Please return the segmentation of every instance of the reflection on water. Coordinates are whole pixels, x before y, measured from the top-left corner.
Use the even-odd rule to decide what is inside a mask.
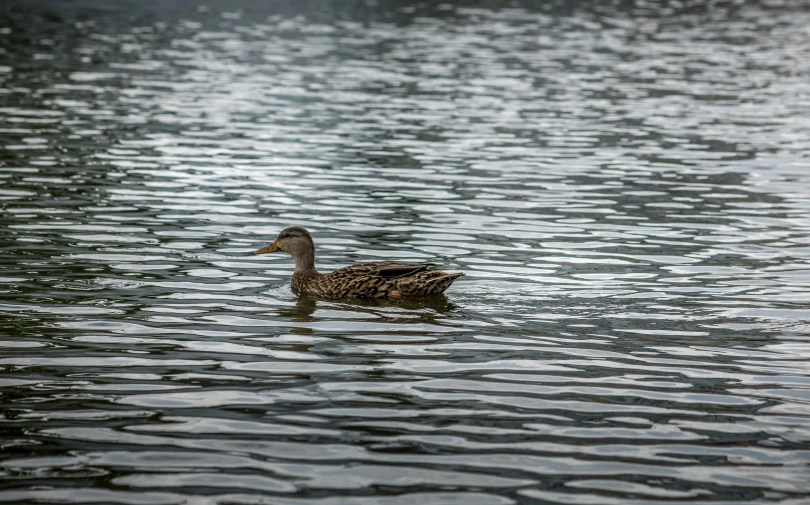
[[[810,490],[810,173],[807,160],[810,107],[810,11],[803,2],[694,6],[650,2],[604,8],[586,2],[515,9],[382,2],[378,7],[332,3],[307,6],[250,2],[114,4],[84,0],[63,5],[15,2],[2,6],[0,68],[0,318],[0,502],[31,503],[449,504],[572,503],[805,503]],[[290,292],[290,258],[251,256],[283,227],[298,224],[314,232],[321,270],[372,260],[431,261],[466,274],[444,297],[425,301],[352,302],[297,298]]]

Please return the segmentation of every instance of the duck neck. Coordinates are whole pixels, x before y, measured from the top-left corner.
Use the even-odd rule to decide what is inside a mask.
[[[295,266],[295,273],[299,275],[304,274],[309,275],[313,275],[318,273],[315,267],[315,261],[314,248],[301,251],[294,256]]]

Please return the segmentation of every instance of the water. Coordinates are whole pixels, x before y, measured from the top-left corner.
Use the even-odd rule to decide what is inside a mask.
[[[2,5],[0,69],[0,278],[0,432],[0,503],[365,505],[508,504],[809,503],[810,485],[810,68],[810,6],[803,2],[766,2],[684,7],[674,2],[608,6],[588,2],[501,9],[487,3],[454,5],[233,2],[84,2],[13,2]],[[373,260],[430,261],[465,274],[442,300],[363,303],[299,299],[290,292],[291,258],[250,255],[288,225],[306,225],[315,236],[320,270]]]

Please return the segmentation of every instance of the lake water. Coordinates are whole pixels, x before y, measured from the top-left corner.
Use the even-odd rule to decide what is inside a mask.
[[[0,503],[357,505],[650,504],[810,504],[810,5],[806,2],[730,2],[688,8],[676,2],[512,4],[489,2],[463,4],[218,1],[133,2],[11,0],[0,7]],[[465,274],[440,300],[368,302],[299,299],[290,291],[291,258],[250,255],[290,224],[306,226],[315,238],[321,272],[365,260],[429,261]]]

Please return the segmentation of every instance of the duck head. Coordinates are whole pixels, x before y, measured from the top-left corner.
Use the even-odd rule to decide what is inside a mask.
[[[314,243],[309,233],[306,229],[299,227],[290,227],[281,231],[273,243],[261,249],[254,251],[254,254],[263,254],[281,251],[289,254],[296,260],[296,270],[314,268]]]

